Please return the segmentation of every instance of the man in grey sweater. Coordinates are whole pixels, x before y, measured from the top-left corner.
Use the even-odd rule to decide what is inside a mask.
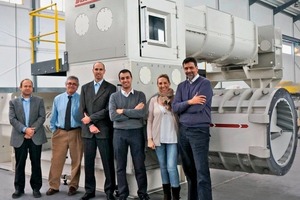
[[[132,90],[132,75],[130,71],[126,69],[124,69],[119,72],[119,80],[122,86],[121,90],[111,95],[109,102],[109,111],[110,119],[113,121],[114,133],[113,143],[115,155],[117,163],[117,175],[118,189],[120,197],[119,200],[126,200],[129,195],[129,191],[126,176],[126,171],[128,147],[130,147],[130,150],[133,161],[138,188],[137,194],[138,194],[140,200],[146,200],[150,199],[147,193],[147,179],[144,161],[145,161],[145,154],[144,150],[145,146],[145,142],[143,132],[143,119],[145,115],[145,107],[146,101],[145,94],[140,91]]]

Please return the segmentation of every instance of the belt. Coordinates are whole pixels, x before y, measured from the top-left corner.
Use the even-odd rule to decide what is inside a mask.
[[[58,127],[58,129],[65,130],[66,131],[70,131],[81,128],[82,127],[73,127],[68,130],[67,129]]]

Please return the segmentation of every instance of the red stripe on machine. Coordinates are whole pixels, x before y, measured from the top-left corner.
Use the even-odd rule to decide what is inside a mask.
[[[98,1],[99,0],[75,0],[75,7],[76,7],[84,5]]]
[[[213,124],[210,124],[210,127],[223,128],[248,128],[248,125],[246,124],[224,124],[217,123]]]

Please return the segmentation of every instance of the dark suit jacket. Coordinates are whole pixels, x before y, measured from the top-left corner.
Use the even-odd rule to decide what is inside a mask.
[[[89,129],[89,125],[94,124],[100,131],[100,133],[96,134],[96,138],[107,138],[112,137],[112,123],[109,117],[108,107],[110,95],[116,91],[116,86],[113,85],[104,80],[103,81],[96,95],[94,89],[94,81],[88,83],[82,86],[81,90],[80,101],[80,109],[83,117],[85,112],[91,118],[92,122],[88,125],[82,125],[82,137],[87,138],[92,138],[94,134],[90,133]]]
[[[10,123],[12,126],[12,131],[11,136],[10,145],[17,148],[21,146],[24,140],[24,134],[22,131],[24,127],[26,127],[25,117],[25,113],[23,107],[22,99],[21,98],[17,98],[9,101],[9,117]],[[47,142],[47,140],[43,124],[45,121],[45,111],[44,102],[42,98],[34,96],[32,96],[30,100],[29,128],[30,127],[35,127],[35,133],[33,137],[32,136],[32,141],[37,145],[42,145],[42,144]]]

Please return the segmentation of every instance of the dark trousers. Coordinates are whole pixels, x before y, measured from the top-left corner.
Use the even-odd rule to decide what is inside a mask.
[[[24,191],[25,185],[25,169],[27,156],[28,152],[30,157],[31,163],[31,173],[30,184],[32,189],[35,190],[39,190],[42,186],[42,182],[41,161],[41,151],[42,145],[35,145],[31,139],[24,139],[24,141],[22,145],[18,148],[14,148],[15,152],[15,159],[16,163],[15,168],[15,178],[14,182],[15,190]]]
[[[188,185],[188,200],[212,200],[212,196],[211,181],[210,175],[208,158],[209,144],[210,136],[209,127],[200,127],[194,128],[186,127],[180,124],[179,148],[182,160],[182,165],[187,179]]]
[[[113,194],[116,187],[115,175],[114,160],[112,141],[111,139],[98,139],[94,136],[91,138],[85,138],[83,139],[84,145],[84,160],[85,168],[84,166],[85,172],[85,187],[86,193],[95,193],[96,186],[95,171],[95,161],[97,147],[99,149],[105,176],[104,190],[106,194]]]
[[[135,175],[137,181],[138,189],[137,193],[139,196],[147,194],[147,178],[145,164],[144,165],[145,157],[145,142],[143,132],[143,128],[140,129],[132,129],[128,130],[116,129],[114,131],[114,137],[113,141],[115,154],[117,162],[117,173],[118,189],[120,197],[124,198],[128,198],[129,192],[128,185],[126,177],[126,170],[127,162],[128,146],[130,149],[131,155],[134,167]]]

